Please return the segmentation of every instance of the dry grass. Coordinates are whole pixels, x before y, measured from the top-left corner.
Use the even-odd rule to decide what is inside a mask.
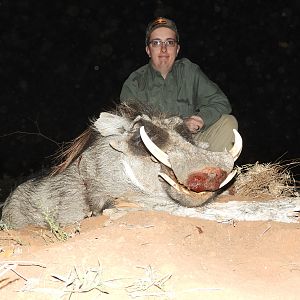
[[[65,231],[64,230],[56,221],[52,215],[52,214],[48,212],[44,212],[43,214],[44,218],[48,225],[51,232],[55,237],[56,239],[60,241],[64,241],[68,240],[71,236],[70,234]]]
[[[156,271],[155,272],[150,265],[146,267],[138,267],[145,270],[145,276],[142,278],[140,278],[131,284],[126,287],[126,291],[131,298],[136,298],[140,297],[144,298],[151,297],[162,297],[165,299],[170,292],[166,291],[165,284],[173,275],[169,274],[162,276],[158,275]]]
[[[8,230],[11,228],[1,220],[0,221],[0,230]]]
[[[73,267],[70,273],[67,275],[52,274],[51,277],[64,285],[59,287],[44,287],[46,286],[40,287],[40,282],[35,282],[34,286],[24,288],[20,291],[43,293],[50,296],[55,296],[60,299],[73,299],[73,294],[75,299],[79,299],[76,295],[82,294],[86,294],[86,296],[80,299],[97,299],[102,296],[100,295],[121,296],[113,299],[129,299],[133,298],[152,299],[168,299],[169,292],[165,291],[165,285],[172,275],[158,276],[151,266],[144,268],[146,273],[145,277],[134,280],[134,278],[121,278],[105,279],[103,268],[98,260],[98,266],[90,268],[83,268]],[[28,281],[24,276],[22,278]]]
[[[291,170],[292,168],[300,165],[300,160],[294,160],[296,161],[269,163],[261,163],[249,164],[238,167],[238,174],[234,185],[236,194],[243,196],[257,198],[264,196],[269,196],[274,198],[283,197],[290,197],[299,196],[297,189],[297,184],[293,177]]]
[[[69,294],[69,299],[71,299],[71,296],[76,293],[87,293],[95,290],[99,292],[98,296],[102,293],[109,294],[108,289],[106,285],[102,275],[103,271],[100,263],[98,261],[98,266],[94,268],[91,268],[81,271],[78,268],[74,267],[67,277],[62,276],[58,275],[52,275],[52,277],[60,281],[64,282],[63,293]]]

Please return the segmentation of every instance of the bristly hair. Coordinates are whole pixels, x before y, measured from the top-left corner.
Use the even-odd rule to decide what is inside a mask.
[[[62,172],[75,160],[92,144],[95,138],[95,133],[94,128],[90,127],[87,129],[80,135],[60,150],[60,152],[56,155],[55,159],[61,162],[53,167],[50,176],[53,176],[58,174]]]
[[[124,102],[115,107],[117,108],[116,109],[110,113],[116,114],[122,116],[131,120],[133,120],[138,116],[142,114],[147,115],[151,120],[153,117],[160,118],[166,118],[172,116],[165,113],[163,113],[157,109],[152,106],[148,104],[137,101],[127,101],[129,102]]]

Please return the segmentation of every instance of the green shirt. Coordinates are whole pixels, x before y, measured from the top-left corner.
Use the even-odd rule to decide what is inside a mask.
[[[160,73],[153,68],[150,62],[132,73],[125,82],[122,88],[120,99],[122,102],[129,101],[138,101],[147,103],[163,112],[174,115],[179,115],[184,118],[193,115],[199,115],[203,120],[206,128],[213,124],[220,118],[222,114],[231,114],[231,106],[227,98],[217,85],[213,82],[201,71],[200,67],[185,58],[176,60],[171,71],[167,75],[165,80]]]

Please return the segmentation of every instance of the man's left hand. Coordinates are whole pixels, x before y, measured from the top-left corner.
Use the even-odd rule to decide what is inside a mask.
[[[190,131],[191,133],[195,133],[199,132],[202,127],[204,126],[204,122],[202,118],[198,116],[194,115],[193,115],[188,118],[184,119],[184,121],[186,125]]]

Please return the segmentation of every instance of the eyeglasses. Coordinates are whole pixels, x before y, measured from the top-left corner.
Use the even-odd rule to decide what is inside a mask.
[[[161,46],[170,47],[175,47],[175,46],[177,43],[177,41],[173,39],[169,39],[165,41],[163,41],[159,39],[156,39],[152,40],[148,43],[152,45],[152,47],[156,48]]]

